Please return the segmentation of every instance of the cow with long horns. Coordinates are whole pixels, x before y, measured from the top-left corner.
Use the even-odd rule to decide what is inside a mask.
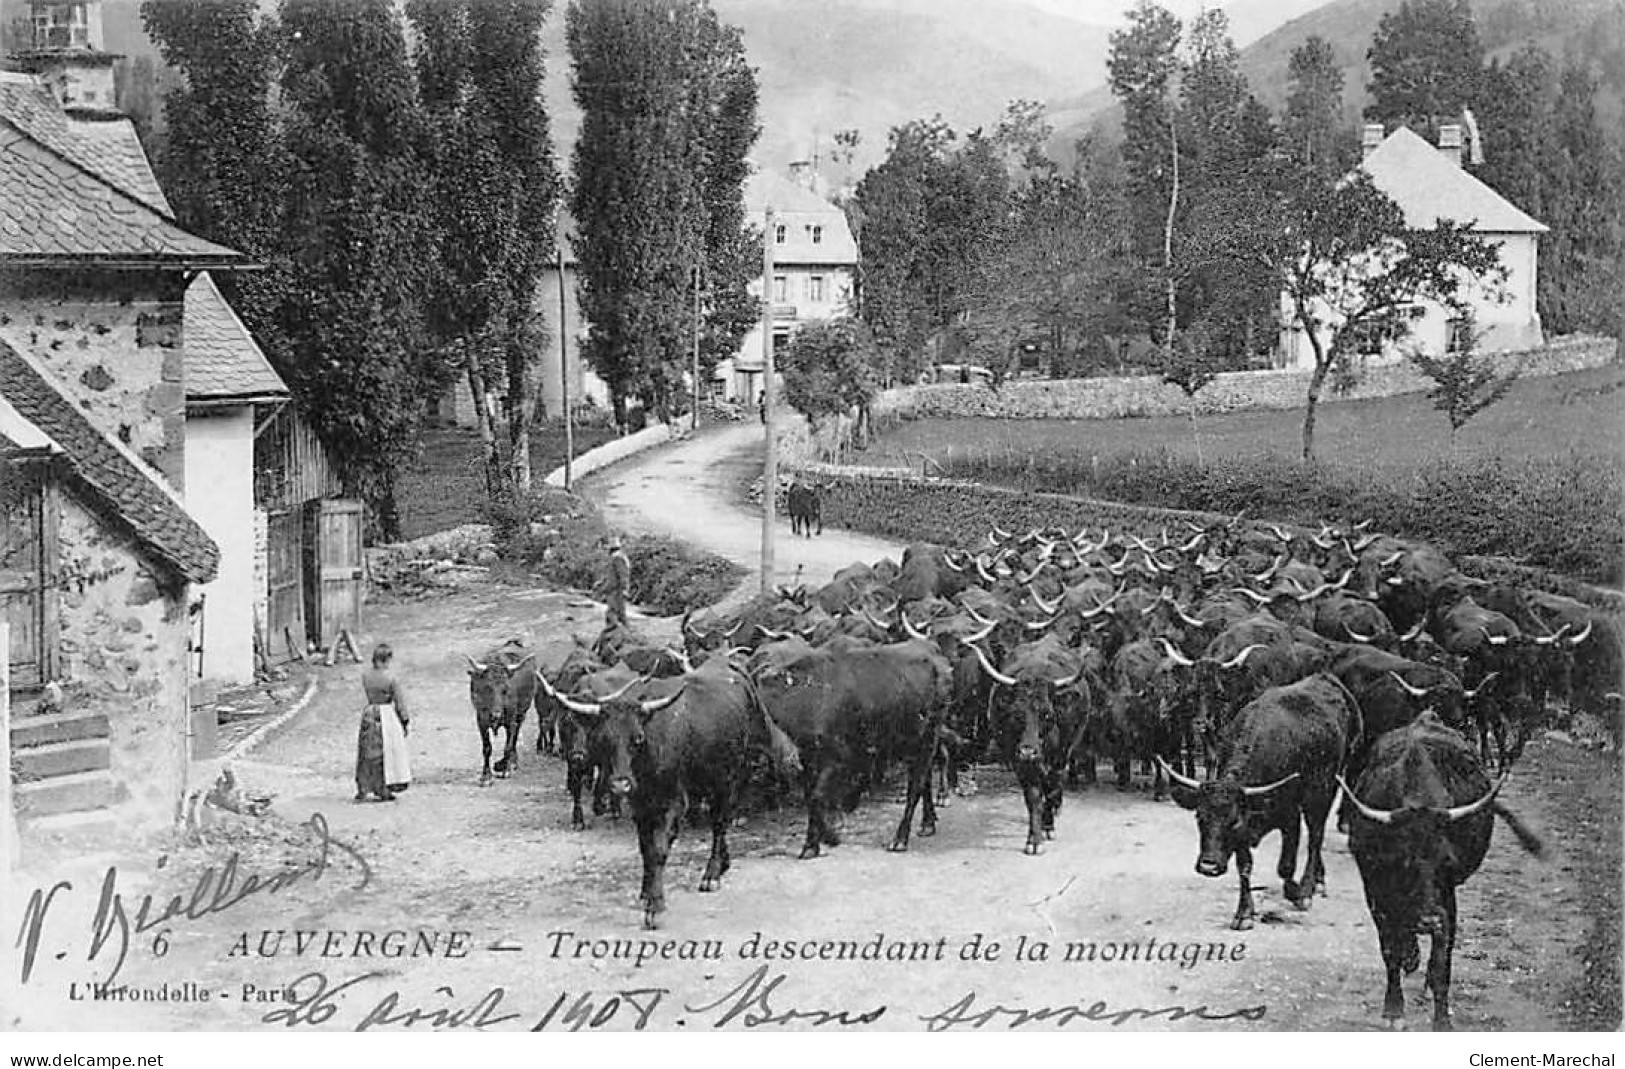
[[[1348,843],[1360,872],[1369,909],[1376,929],[1386,974],[1383,1015],[1392,1028],[1403,1027],[1404,1002],[1400,975],[1416,971],[1420,963],[1419,936],[1428,935],[1431,943],[1426,980],[1434,1002],[1433,1029],[1451,1030],[1450,996],[1451,958],[1457,935],[1456,889],[1479,868],[1491,842],[1494,815],[1502,816],[1524,849],[1539,855],[1541,841],[1496,799],[1507,777],[1492,785],[1469,741],[1427,712],[1407,726],[1383,735],[1373,744],[1366,770],[1351,789],[1345,780],[1339,783],[1355,811]]]
[[[518,767],[518,737],[525,717],[534,702],[537,689],[536,655],[516,640],[511,641],[487,652],[480,660],[464,655],[468,668],[471,699],[481,740],[483,763],[480,783],[483,787],[492,781],[492,736],[500,727],[505,733],[503,755],[495,766],[495,775],[504,777]]]
[[[1271,830],[1281,832],[1281,849],[1277,869],[1286,899],[1301,911],[1309,909],[1314,892],[1325,883],[1321,851],[1326,819],[1336,794],[1335,778],[1362,737],[1362,717],[1356,701],[1333,676],[1318,674],[1289,686],[1271,689],[1245,707],[1226,730],[1225,761],[1216,778],[1201,783],[1163,765],[1172,782],[1173,798],[1181,807],[1195,811],[1200,843],[1196,871],[1205,877],[1222,877],[1234,855],[1239,879],[1239,899],[1231,925],[1236,931],[1252,928],[1256,914],[1251,892],[1252,851]],[[1302,879],[1296,881],[1298,844],[1302,832],[1307,831],[1307,849]]]

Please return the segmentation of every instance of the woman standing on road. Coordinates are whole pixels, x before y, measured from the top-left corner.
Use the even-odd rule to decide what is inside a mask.
[[[383,801],[395,801],[395,792],[406,789],[411,777],[409,757],[406,742],[410,719],[397,682],[388,668],[394,653],[388,643],[379,643],[373,651],[371,668],[363,672],[362,683],[367,703],[361,719],[358,737],[356,773],[357,792],[354,800],[361,802],[371,793]]]

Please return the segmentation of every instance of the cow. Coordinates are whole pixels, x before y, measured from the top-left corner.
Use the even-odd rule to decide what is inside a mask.
[[[909,783],[905,812],[889,849],[899,851],[908,849],[911,821],[922,801],[921,836],[935,834],[936,816],[930,789],[930,769],[950,695],[951,669],[933,644],[915,640],[886,646],[865,646],[857,640],[838,638],[818,649],[786,642],[784,654],[755,662],[751,671],[769,717],[786,732],[801,752],[803,788],[809,823],[800,859],[818,858],[824,845],[837,846],[841,838],[829,819],[828,807],[837,800],[850,809],[875,767],[893,756],[908,761]]]
[[[797,478],[789,487],[786,497],[786,510],[790,519],[792,535],[812,536],[814,523],[817,527],[817,534],[822,536],[821,500],[820,489]]]
[[[603,705],[629,694],[638,700],[666,697],[674,688],[664,681],[655,683],[619,667],[579,677],[576,683],[582,690],[598,693],[595,699],[572,700],[551,685],[544,674],[539,679],[543,698],[561,710],[558,722],[560,752],[566,762],[566,787],[572,801],[571,828],[578,831],[585,828],[581,797],[584,788],[591,788],[594,817],[599,816],[609,809],[617,820],[620,815],[620,798],[612,795],[609,788],[609,756],[601,711]]]
[[[540,681],[549,684],[540,688],[533,699],[539,722],[536,746],[537,753],[554,753],[556,748],[562,753],[561,727],[564,709],[554,696],[555,691],[573,693],[582,678],[605,667],[592,652],[590,647],[578,639],[549,681],[543,671]]]
[[[994,666],[979,646],[973,648],[986,675],[1005,690],[993,694],[992,732],[1004,763],[1014,770],[1028,813],[1028,833],[1023,852],[1031,857],[1040,854],[1043,842],[1053,837],[1057,817],[1063,801],[1063,778],[1084,746],[1092,697],[1086,681],[1083,658],[1056,633],[1015,649],[1002,671]]]
[[[1185,689],[1178,677],[1178,652],[1165,638],[1137,640],[1121,647],[1112,663],[1112,678],[1107,708],[1109,729],[1115,753],[1115,770],[1118,789],[1127,789],[1130,783],[1131,762],[1134,755],[1148,758],[1158,754],[1170,759],[1173,766],[1189,774],[1194,771],[1194,758],[1185,745],[1188,740],[1194,749],[1194,735],[1187,739],[1190,720],[1173,716]],[[1160,801],[1166,796],[1166,782],[1159,765],[1155,765],[1153,800]]]
[[[1359,869],[1368,906],[1377,932],[1386,973],[1383,1016],[1391,1028],[1403,1027],[1404,1009],[1401,974],[1415,971],[1419,964],[1419,935],[1429,935],[1431,946],[1425,981],[1434,1001],[1433,1029],[1439,1031],[1452,1029],[1449,1001],[1451,958],[1457,932],[1456,889],[1478,869],[1490,845],[1494,815],[1502,816],[1523,848],[1538,856],[1542,850],[1541,841],[1496,799],[1507,775],[1492,785],[1471,743],[1432,714],[1425,713],[1408,725],[1383,735],[1372,745],[1367,767],[1352,789],[1341,779],[1338,784],[1355,810],[1348,845]]]
[[[471,702],[474,706],[483,754],[483,764],[480,785],[488,785],[492,780],[492,735],[499,727],[505,731],[504,753],[495,766],[496,775],[503,778],[518,768],[517,742],[524,718],[535,700],[538,675],[534,652],[525,650],[516,640],[489,651],[479,662],[464,654],[468,666]]]
[[[698,890],[713,893],[731,865],[726,834],[732,822],[738,794],[759,752],[767,752],[780,771],[792,774],[799,760],[792,742],[767,717],[750,678],[721,659],[714,659],[680,679],[673,693],[645,702],[624,697],[601,703],[583,703],[583,712],[600,714],[609,758],[609,789],[629,800],[643,863],[642,898],[644,928],[655,929],[665,908],[664,867],[692,795],[705,798],[712,829],[712,847]]]
[[[1334,677],[1321,673],[1285,687],[1272,688],[1244,707],[1226,729],[1226,758],[1216,778],[1202,782],[1180,774],[1158,759],[1172,782],[1173,798],[1183,808],[1195,811],[1200,843],[1196,872],[1211,878],[1223,876],[1232,854],[1236,856],[1240,898],[1230,928],[1250,930],[1256,915],[1251,892],[1252,850],[1271,830],[1281,832],[1281,849],[1277,869],[1286,899],[1299,910],[1309,910],[1314,892],[1324,886],[1324,869],[1321,852],[1326,820],[1337,791],[1335,778],[1362,737],[1362,717],[1356,701]],[[1308,841],[1302,881],[1294,881],[1301,824],[1308,832]]]

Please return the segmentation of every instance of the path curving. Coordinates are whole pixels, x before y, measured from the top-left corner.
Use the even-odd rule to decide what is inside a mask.
[[[760,470],[764,434],[760,423],[745,423],[710,429],[668,447],[645,452],[584,479],[577,488],[597,504],[612,525],[626,532],[669,536],[729,559],[747,569],[750,574],[724,604],[752,596],[760,587],[761,513],[734,504],[734,490],[750,469]],[[776,530],[774,582],[789,586],[801,581],[815,587],[829,581],[837,570],[856,561],[871,563],[884,557],[900,559],[903,545],[855,532],[826,528],[823,535],[810,538],[791,536],[788,519],[780,515]]]

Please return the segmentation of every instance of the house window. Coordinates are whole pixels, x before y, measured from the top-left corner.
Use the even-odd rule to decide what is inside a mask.
[[[0,615],[10,626],[10,678],[12,689],[38,688],[52,677],[51,664],[55,647],[55,605],[53,584],[49,580],[55,573],[56,538],[54,528],[55,495],[48,480],[49,470],[45,458],[15,453],[0,459],[7,469],[0,495]]]
[[[786,303],[789,299],[789,286],[787,276],[775,275],[773,282],[773,300],[777,303]]]
[[[825,300],[825,278],[820,275],[811,275],[808,280],[808,300],[819,304]]]
[[[813,225],[809,227],[812,244],[821,244],[823,227],[820,225]]]
[[[787,236],[787,226],[784,224],[777,224],[775,227],[775,243],[780,245],[785,244]]]
[[[37,8],[34,17],[34,47],[44,49],[69,48],[89,48],[88,23],[85,3],[70,3]]]
[[[1450,353],[1457,353],[1471,351],[1475,339],[1472,320],[1466,317],[1451,318],[1447,323],[1446,351]]]

